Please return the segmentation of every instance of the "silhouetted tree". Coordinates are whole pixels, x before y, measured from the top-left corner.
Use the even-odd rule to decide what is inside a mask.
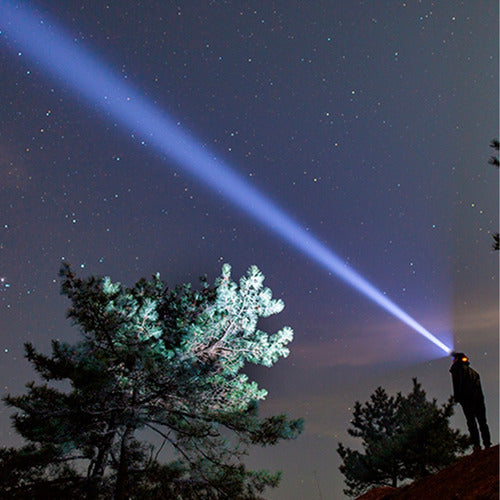
[[[46,382],[67,381],[71,388],[65,392],[47,384],[28,383],[26,395],[3,398],[8,405],[19,410],[13,417],[14,427],[30,444],[21,450],[3,449],[0,455],[0,497],[32,498],[34,492],[49,492],[47,497],[112,498],[205,498],[257,498],[266,487],[278,485],[280,473],[247,470],[242,461],[249,445],[272,445],[283,439],[295,438],[302,430],[302,420],[290,420],[284,415],[259,418],[257,403],[268,394],[241,371],[247,363],[270,366],[288,353],[287,345],[294,335],[288,326],[271,336],[257,329],[258,319],[280,312],[283,306],[263,284],[264,277],[254,265],[237,284],[231,280],[230,265],[224,265],[221,276],[212,287],[202,278],[200,291],[185,285],[169,291],[158,275],[148,281],[143,279],[130,289],[105,278],[78,279],[66,264],[61,271],[62,291],[72,302],[68,315],[80,329],[81,339],[75,345],[53,340],[51,356],[38,353],[30,343],[25,345],[27,359]],[[179,458],[170,464],[161,464],[152,445],[138,439],[138,430],[151,429]]]
[[[494,149],[497,152],[496,155],[491,156],[489,160],[489,163],[494,166],[498,167],[500,166],[500,162],[498,156],[498,152],[500,148],[500,143],[497,139],[493,139],[490,143],[490,147]]]
[[[500,143],[497,139],[493,139],[490,144],[490,147],[496,151],[496,155],[491,156],[489,160],[490,164],[498,168],[500,166],[500,162],[498,156],[498,152],[500,148]],[[493,249],[497,251],[500,250],[500,244],[499,233],[497,232],[492,234],[493,240],[494,240],[493,245]]]
[[[467,437],[456,430],[449,428],[449,420],[453,413],[453,402],[452,397],[443,407],[438,407],[436,400],[428,401],[425,392],[417,380],[413,378],[413,389],[406,397],[399,393],[395,396],[389,396],[381,386],[370,396],[370,400],[363,404],[356,402],[354,406],[353,418],[348,433],[352,436],[361,439],[363,452],[353,450],[340,443],[337,450],[343,462],[339,469],[344,476],[347,488],[343,491],[350,496],[357,496],[374,486],[397,486],[399,481],[407,479],[416,479],[437,471],[455,461],[458,454],[463,452],[469,445]]]

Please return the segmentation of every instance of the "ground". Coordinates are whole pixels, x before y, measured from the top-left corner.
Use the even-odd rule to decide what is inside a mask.
[[[373,489],[356,500],[411,500],[420,499],[431,500],[435,499],[444,500],[499,500],[499,445],[477,452],[459,459],[456,463],[442,470],[438,473],[424,478],[401,488],[382,487]]]

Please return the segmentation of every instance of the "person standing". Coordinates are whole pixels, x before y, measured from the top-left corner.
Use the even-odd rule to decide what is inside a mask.
[[[487,424],[485,403],[479,374],[470,367],[470,363],[468,358],[464,353],[458,352],[454,352],[452,365],[449,371],[451,372],[453,388],[453,397],[462,407],[466,420],[474,451],[481,450],[479,432],[480,432],[484,448],[491,447],[491,441],[489,428]]]

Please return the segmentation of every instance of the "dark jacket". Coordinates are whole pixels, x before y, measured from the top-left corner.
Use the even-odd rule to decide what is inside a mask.
[[[484,404],[484,398],[481,386],[480,375],[467,364],[457,360],[450,369],[452,376],[453,389],[455,401],[462,404],[462,405],[475,406],[482,403]]]

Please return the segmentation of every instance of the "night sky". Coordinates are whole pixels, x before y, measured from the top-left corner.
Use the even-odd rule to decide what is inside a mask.
[[[488,163],[491,139],[498,137],[498,1],[417,1],[228,1],[48,0],[28,3],[46,24],[62,28],[78,47],[88,49],[108,68],[303,226],[440,339],[454,338],[454,347],[467,353],[482,379],[493,442],[498,444],[498,253],[493,252],[491,233],[498,230],[498,171]],[[69,302],[59,294],[58,268],[64,259],[82,276],[106,275],[127,285],[158,272],[169,285],[217,277],[224,262],[231,263],[235,279],[254,263],[266,275],[266,285],[287,304],[284,311],[261,325],[272,331],[289,324],[296,332],[289,357],[271,368],[251,368],[250,373],[270,394],[260,408],[265,415],[283,412],[306,419],[306,432],[296,441],[253,452],[247,463],[285,472],[280,488],[269,492],[269,499],[342,498],[343,478],[338,471],[337,443],[356,444],[346,433],[355,400],[365,401],[377,386],[408,393],[416,376],[430,396],[443,404],[451,393],[449,362],[432,344],[374,304],[154,148],[29,56],[0,20],[0,392],[18,395],[35,375],[23,356],[23,342],[32,342],[46,353],[53,338],[75,342],[79,336],[64,317]],[[10,427],[9,410],[0,406],[0,444],[15,445],[21,443]],[[458,408],[452,424],[465,431],[464,416]]]

